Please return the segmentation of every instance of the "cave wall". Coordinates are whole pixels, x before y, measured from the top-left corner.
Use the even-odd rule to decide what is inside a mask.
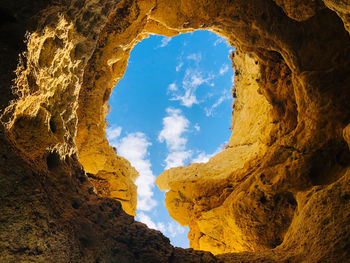
[[[0,5],[1,123],[0,134],[2,154],[0,161],[1,199],[0,262],[302,262],[338,262],[349,258],[350,231],[349,216],[350,113],[349,102],[350,67],[349,4],[345,1],[296,1],[284,0],[214,1],[194,0],[190,1],[140,0],[109,1],[105,0],[56,1],[2,1]],[[174,249],[165,236],[133,220],[136,207],[136,171],[125,158],[117,156],[105,137],[105,118],[112,88],[124,74],[130,52],[136,43],[151,34],[172,35],[207,28],[226,38],[237,49],[231,56],[236,75],[232,93],[235,98],[231,137],[227,148],[204,164],[194,164],[165,171],[157,180],[158,187],[166,191],[166,205],[171,216],[182,224],[190,226],[189,237],[193,250]]]

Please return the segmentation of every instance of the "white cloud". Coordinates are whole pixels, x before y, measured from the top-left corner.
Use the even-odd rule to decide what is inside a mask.
[[[189,159],[191,157],[192,153],[191,151],[173,151],[175,152],[170,152],[165,160],[166,165],[165,169],[169,169],[175,167],[183,166],[185,165],[185,161]]]
[[[194,126],[194,127],[197,132],[200,131],[200,127],[197,122]]]
[[[115,128],[108,128],[106,129],[107,139],[111,141],[116,139],[120,136],[122,129],[121,127],[117,127]]]
[[[168,222],[167,227],[167,234],[171,236],[172,237],[174,237],[179,234],[183,234],[185,231],[184,227],[183,227],[179,224],[175,222]]]
[[[188,70],[186,73],[185,78],[183,84],[186,86],[192,86],[196,87],[208,81],[200,74],[202,73],[198,71],[194,71]]]
[[[176,90],[170,83],[168,90],[168,94],[170,94],[170,100],[175,101],[179,101],[181,105],[189,108],[196,104],[203,102],[203,101],[197,98],[197,92],[198,88],[205,85],[213,87],[214,85],[213,81],[217,76],[211,72],[202,71],[200,67],[200,62],[202,59],[202,55],[199,51],[198,53],[194,53],[184,56],[187,61],[191,66],[186,66],[185,73],[180,86],[176,86]],[[180,71],[181,68],[185,67],[183,60],[183,54],[179,59],[179,63],[176,68],[176,71]],[[219,74],[223,75],[227,72],[229,68],[225,63],[219,71]]]
[[[206,154],[205,152],[201,151],[197,154],[197,156],[192,159],[191,162],[192,163],[205,163],[209,161],[209,159],[222,151],[223,147],[227,142],[224,142],[226,143],[222,145],[215,150],[216,151],[210,154]]]
[[[173,108],[166,108],[167,116],[163,120],[163,127],[157,139],[161,142],[166,142],[168,149],[171,151],[183,150],[187,142],[187,138],[183,137],[183,133],[186,132],[189,125],[189,120],[184,116],[182,114],[181,110]]]
[[[185,228],[183,227],[178,223],[174,221],[175,222],[167,222],[167,224],[166,224],[162,222],[154,222],[151,218],[151,217],[142,212],[141,212],[137,214],[136,219],[137,220],[147,225],[149,228],[161,231],[162,233],[166,235],[174,238],[176,236],[185,232]]]
[[[197,104],[199,103],[196,96],[193,91],[189,90],[186,90],[185,94],[182,96],[178,96],[171,99],[172,100],[180,100],[182,105],[186,107],[192,107],[193,104]]]
[[[181,60],[178,65],[176,67],[176,72],[180,71],[184,64]]]
[[[217,101],[209,108],[207,107],[205,108],[205,112],[207,117],[213,116],[214,114],[215,109],[220,105],[226,100],[227,100],[231,99],[231,95],[230,92],[226,91],[225,91],[223,95],[219,97]]]
[[[149,155],[148,148],[151,144],[147,139],[144,133],[138,132],[134,132],[136,133],[131,133],[117,141],[112,141],[111,144],[116,147],[117,147],[119,155],[124,157],[129,160],[139,173],[139,176],[135,182],[137,186],[138,200],[137,209],[149,211],[156,206],[157,202],[153,198],[153,192],[152,190],[155,184],[155,177],[151,169],[151,164],[149,159]]]
[[[218,36],[217,35],[217,40],[215,41],[213,45],[216,46],[222,43],[229,47],[230,47],[230,45],[227,40],[228,39]]]
[[[212,154],[206,154],[205,152],[201,152],[190,162],[195,163],[205,163],[209,161],[209,159],[214,155]]]
[[[152,221],[152,220],[149,216],[142,212],[141,212],[137,215],[136,219],[141,222],[147,225],[149,228],[158,230],[164,233],[166,232],[166,228],[164,224],[165,223],[160,222],[156,223]]]
[[[186,160],[190,158],[192,154],[191,151],[186,150],[187,138],[183,134],[187,132],[190,123],[188,119],[183,115],[181,110],[173,108],[166,108],[167,116],[163,118],[163,128],[159,134],[158,138],[159,142],[165,142],[167,146],[168,152],[165,162],[166,170],[172,167],[183,166]]]
[[[216,46],[219,44],[224,42],[224,39],[220,37],[218,37],[216,41],[215,41],[213,45]]]
[[[167,46],[171,40],[171,37],[163,37],[161,41],[161,44],[158,46],[161,48]]]
[[[172,97],[171,100],[180,101],[182,105],[188,107],[192,107],[193,104],[198,104],[199,102],[196,96],[196,92],[197,88],[203,84],[207,84],[210,85],[210,80],[214,77],[210,75],[209,74],[206,78],[203,73],[197,69],[187,68],[189,69],[186,69],[185,75],[182,82],[182,89],[180,90],[175,90],[171,92]]]
[[[223,75],[227,72],[229,68],[227,64],[223,64],[219,71],[219,74],[222,75]]]
[[[168,87],[168,92],[173,92],[178,90],[177,85],[175,83],[171,83]]]
[[[188,60],[193,60],[198,63],[200,60],[201,62],[202,56],[203,55],[199,52],[200,53],[195,53],[191,54],[186,57]]]
[[[133,166],[137,169],[140,175],[136,181],[138,197],[137,210],[138,208],[136,219],[145,224],[150,228],[158,230],[167,235],[173,237],[179,234],[183,234],[186,230],[175,222],[154,222],[144,211],[149,211],[157,205],[157,203],[153,198],[153,188],[155,184],[155,177],[152,172],[148,149],[151,145],[144,133],[140,132],[131,133],[124,137],[120,138],[120,136],[122,129],[121,127],[107,128],[107,135],[111,145],[118,148],[118,154],[128,159]],[[186,146],[187,139],[183,137],[183,133],[186,132],[190,122],[183,116],[181,111],[177,109],[169,108],[167,110],[167,115],[163,120],[164,129],[162,131],[159,136],[159,140],[166,141],[168,149],[175,150],[168,155],[169,163],[182,165],[181,164],[184,160],[190,158],[190,154],[184,150]]]

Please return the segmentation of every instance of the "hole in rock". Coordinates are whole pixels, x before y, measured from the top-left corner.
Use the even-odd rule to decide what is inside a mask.
[[[55,122],[54,121],[52,117],[49,122],[49,126],[51,131],[53,132],[51,133],[56,133],[57,130]]]
[[[136,182],[138,189],[138,200],[136,220],[146,223],[150,228],[154,228],[159,230],[170,239],[173,245],[183,247],[189,247],[189,242],[187,238],[188,228],[180,225],[169,216],[164,203],[165,196],[155,185],[155,178],[166,169],[179,166],[184,166],[196,162],[207,162],[209,158],[222,150],[228,142],[231,131],[232,101],[233,72],[229,55],[233,50],[224,39],[209,31],[196,31],[192,33],[182,34],[171,38],[154,35],[142,41],[132,50],[126,73],[115,88],[109,100],[111,110],[107,118],[108,125],[107,136],[109,142],[116,150],[118,154],[128,159],[138,171],[140,175]]]
[[[46,159],[47,166],[49,170],[53,170],[57,167],[59,166],[60,162],[60,155],[56,152],[52,152],[50,153],[49,153]]]

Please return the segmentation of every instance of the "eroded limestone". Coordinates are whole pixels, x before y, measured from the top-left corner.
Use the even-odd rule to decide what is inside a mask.
[[[1,261],[68,262],[287,262],[339,262],[349,259],[349,164],[350,72],[349,5],[343,1],[277,1],[261,0],[237,1],[134,0],[114,1],[74,0],[51,3],[19,1],[4,1],[0,4],[2,17],[0,22],[1,44],[1,138],[2,156],[0,160],[2,225],[0,231]],[[182,224],[190,226],[191,247],[210,251],[215,254],[232,253],[214,256],[208,252],[173,248],[163,235],[132,220],[136,207],[136,171],[126,159],[117,156],[105,137],[105,118],[112,88],[124,74],[130,52],[136,43],[152,33],[169,36],[205,28],[224,36],[237,49],[232,58],[236,74],[233,92],[235,98],[232,134],[227,149],[215,156],[206,164],[194,164],[165,171],[156,181],[160,188],[168,190],[166,204],[171,215]],[[15,64],[21,52],[20,63]],[[22,44],[25,32],[27,41]]]

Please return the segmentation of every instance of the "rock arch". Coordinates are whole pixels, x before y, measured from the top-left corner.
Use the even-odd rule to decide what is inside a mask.
[[[127,0],[123,1],[63,0],[45,5],[38,0],[31,9],[23,0],[23,10],[11,4],[2,7],[1,35],[6,36],[6,27],[15,28],[16,35],[2,41],[2,58],[9,58],[12,63],[1,62],[3,85],[1,138],[3,150],[1,177],[3,184],[2,205],[8,216],[4,218],[6,228],[0,232],[5,241],[2,247],[4,261],[21,260],[75,262],[198,262],[266,261],[270,262],[331,261],[348,258],[349,234],[349,106],[350,59],[348,21],[349,6],[328,1],[231,1],[203,1]],[[117,156],[105,137],[107,102],[112,88],[124,74],[130,51],[136,43],[151,33],[169,36],[200,29],[209,29],[227,38],[237,49],[232,58],[236,73],[233,93],[236,97],[231,139],[228,148],[205,164],[195,164],[166,171],[156,180],[160,188],[169,190],[166,201],[170,214],[181,223],[191,226],[190,239],[192,248],[208,250],[216,254],[236,252],[215,257],[204,252],[173,248],[159,232],[148,229],[123,212],[117,198],[127,214],[135,214],[136,188],[133,182],[138,175],[127,160]],[[14,76],[16,56],[23,50]],[[24,46],[19,44],[26,30],[27,41]],[[16,79],[11,91],[10,80]]]

